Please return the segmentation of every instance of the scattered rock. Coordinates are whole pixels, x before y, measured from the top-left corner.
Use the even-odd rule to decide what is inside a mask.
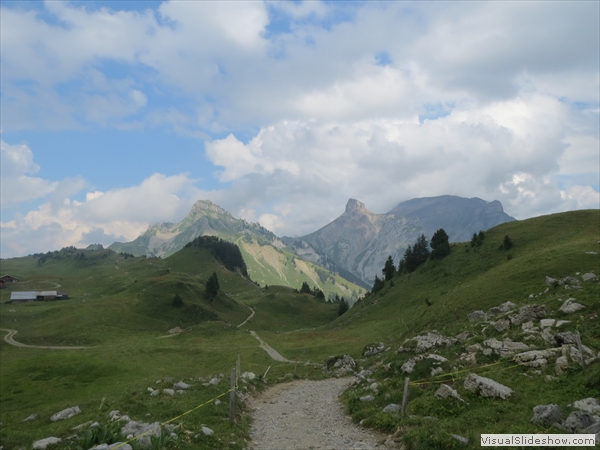
[[[464,383],[464,388],[483,397],[498,397],[504,399],[508,398],[513,394],[513,390],[491,379],[473,374],[469,374]]]
[[[173,396],[175,393],[173,389],[163,389],[162,393],[165,395]]]
[[[563,285],[564,283],[563,281],[558,279],[547,276],[546,276],[545,280],[545,284],[548,286],[551,286],[555,284],[555,283],[558,285]]]
[[[560,423],[563,418],[557,404],[550,404],[548,405],[538,405],[533,408],[533,416],[529,423],[536,424],[551,425],[555,423]]]
[[[468,320],[471,322],[481,321],[485,321],[487,319],[487,315],[483,311],[479,310],[471,312],[467,316]]]
[[[168,331],[169,334],[178,334],[182,332],[183,330],[178,326],[169,330]]]
[[[173,389],[178,390],[184,390],[189,388],[191,386],[182,381],[178,382],[173,385]]]
[[[363,351],[363,356],[369,356],[377,354],[383,352],[385,349],[385,343],[381,342],[377,344],[370,344],[365,347]]]
[[[121,417],[120,411],[118,410],[113,410],[109,412],[108,416],[111,421],[115,421],[120,419]]]
[[[151,424],[133,421],[131,421],[121,428],[121,433],[129,439],[140,436],[137,440],[140,447],[150,447],[151,443],[151,436],[160,437],[161,435],[161,429],[160,422],[156,422]]]
[[[216,385],[220,382],[220,378],[213,377],[215,378],[211,378],[211,379],[208,383],[208,385]]]
[[[378,388],[378,383],[374,382],[369,387],[369,389],[377,395],[379,393]]]
[[[566,356],[561,356],[557,358],[555,365],[555,371],[557,375],[562,375],[567,369],[569,364]]]
[[[583,275],[582,274],[582,279],[584,282],[587,281],[591,280],[596,278],[596,275],[593,273],[587,273]]]
[[[501,319],[497,321],[492,323],[492,325],[497,331],[502,332],[503,332],[509,329],[510,325],[510,321],[506,319]]]
[[[581,400],[575,401],[572,406],[577,409],[592,414],[600,413],[600,404],[597,399],[591,397]]]
[[[544,328],[540,334],[540,336],[548,346],[554,346],[556,341],[555,340],[555,335],[552,333],[551,328]]]
[[[488,312],[491,314],[498,314],[505,313],[516,307],[517,306],[513,303],[509,301],[506,302],[498,306],[490,308]]]
[[[555,327],[557,328],[563,326],[561,325],[569,323],[572,321],[566,320],[558,320],[556,323]]]
[[[214,431],[208,427],[202,426],[201,430],[204,435],[211,436],[214,434]]]
[[[474,344],[466,347],[466,351],[470,353],[476,353],[476,352],[481,350],[482,348],[480,344]]]
[[[548,358],[556,356],[560,353],[561,349],[552,348],[554,349],[538,350],[534,350],[521,353],[517,354],[512,359],[518,364],[530,367],[539,368],[544,368],[547,364]]]
[[[21,421],[23,422],[35,420],[39,417],[38,416],[37,414],[31,414],[31,415]]]
[[[582,431],[594,424],[596,421],[590,414],[582,411],[573,411],[566,420],[564,424],[565,428],[572,431]]]
[[[357,366],[355,361],[352,357],[348,355],[344,355],[344,356],[336,360],[334,364],[333,365],[334,368],[338,369],[343,372],[354,372]]]
[[[520,308],[518,313],[510,316],[510,321],[513,326],[518,326],[528,321],[535,321],[543,318],[546,316],[545,305],[532,304],[530,305],[526,305]]]
[[[384,413],[395,412],[399,412],[401,408],[400,405],[391,403],[393,404],[388,404],[383,410]]]
[[[495,350],[502,355],[506,355],[511,354],[517,351],[525,350],[530,349],[528,345],[524,343],[511,341],[508,339],[506,339],[502,342],[494,338],[490,338],[492,339],[484,340],[483,344]]]
[[[59,443],[61,442],[61,439],[56,437],[51,437],[36,441],[35,441],[32,446],[32,450],[44,450],[49,445]]]
[[[571,332],[561,332],[563,333],[559,333],[554,336],[555,342],[560,346],[561,346],[565,344],[576,344],[577,340],[575,334]]]
[[[544,319],[540,320],[540,327],[542,328],[551,327],[555,324],[556,320],[554,319]]]
[[[374,400],[376,398],[372,395],[367,395],[359,398],[360,401],[365,402],[370,402]]]
[[[256,377],[256,375],[252,372],[245,372],[241,374],[241,378],[244,379],[250,380],[251,381],[255,379]]]
[[[580,304],[575,302],[575,298],[568,298],[559,309],[561,311],[568,314],[576,312],[586,307]]]
[[[465,331],[460,333],[455,337],[460,341],[465,341],[469,338],[470,334],[468,331]]]
[[[453,434],[450,435],[461,443],[465,445],[467,445],[469,441],[468,438],[459,435]]]
[[[435,331],[429,332],[425,335],[420,335],[406,341],[416,341],[415,353],[422,353],[434,347],[441,346],[449,346],[454,344],[458,342],[456,338],[448,338],[443,336]]]
[[[454,398],[462,402],[464,402],[464,401],[457,392],[456,390],[445,384],[441,384],[437,391],[435,392],[434,396],[439,399]]]
[[[74,407],[65,409],[53,415],[50,419],[51,421],[55,422],[55,421],[68,419],[76,415],[81,413],[80,407],[76,406]]]

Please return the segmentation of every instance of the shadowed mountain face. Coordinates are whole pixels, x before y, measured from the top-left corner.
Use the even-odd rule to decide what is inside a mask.
[[[340,272],[347,271],[367,285],[372,285],[375,275],[380,275],[386,259],[390,254],[397,263],[402,257],[408,245],[412,245],[422,233],[429,239],[441,227],[448,233],[451,242],[468,241],[474,233],[515,219],[505,213],[499,201],[487,202],[478,198],[468,199],[455,196],[436,197],[416,199],[402,202],[386,214],[375,214],[368,211],[364,204],[352,198],[348,201],[345,212],[332,222],[319,230],[301,238],[282,238],[293,249],[295,253],[318,264]]]

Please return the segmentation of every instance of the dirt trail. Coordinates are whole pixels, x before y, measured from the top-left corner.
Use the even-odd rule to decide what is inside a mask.
[[[29,345],[18,342],[12,337],[18,332],[17,330],[7,329],[0,328],[0,331],[7,332],[7,333],[4,337],[4,341],[11,345],[18,347],[27,348],[47,349],[56,350],[75,350],[92,348],[94,347],[76,346],[43,346]]]
[[[239,328],[243,326],[245,324],[255,315],[255,311],[250,307],[248,305],[244,305],[246,306],[250,309],[251,313],[246,319],[245,321],[238,325],[237,324],[237,328]]]
[[[260,344],[260,347],[266,351],[271,358],[277,361],[284,362],[294,362],[285,358],[274,349],[271,347],[257,335],[254,331],[250,331],[250,334],[258,340]]]
[[[353,423],[345,413],[338,397],[348,385],[350,379],[335,379],[319,381],[300,380],[289,383],[276,385],[250,401],[250,406],[253,410],[253,424],[251,430],[250,450],[295,450],[318,449],[322,450],[377,449],[385,449],[383,442],[386,437],[361,428]]]

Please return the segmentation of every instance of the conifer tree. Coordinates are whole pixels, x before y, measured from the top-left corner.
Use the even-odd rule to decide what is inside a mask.
[[[213,273],[206,283],[205,292],[211,301],[217,296],[220,287],[219,285],[218,278],[216,272],[213,272]]]
[[[338,308],[338,316],[340,316],[347,312],[349,308],[349,306],[344,297],[342,297]]]
[[[441,259],[450,254],[451,250],[449,242],[449,238],[447,234],[444,229],[439,229],[434,234],[431,240],[430,245],[432,249],[431,259]]]
[[[391,255],[389,255],[384,267],[382,270],[382,272],[384,276],[385,281],[387,281],[391,280],[396,272],[396,268],[394,264],[393,259]]]

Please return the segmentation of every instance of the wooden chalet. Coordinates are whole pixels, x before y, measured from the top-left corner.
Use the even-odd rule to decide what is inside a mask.
[[[7,274],[1,277],[0,278],[0,288],[5,286],[5,284],[11,283],[15,283],[19,281],[17,278]]]

